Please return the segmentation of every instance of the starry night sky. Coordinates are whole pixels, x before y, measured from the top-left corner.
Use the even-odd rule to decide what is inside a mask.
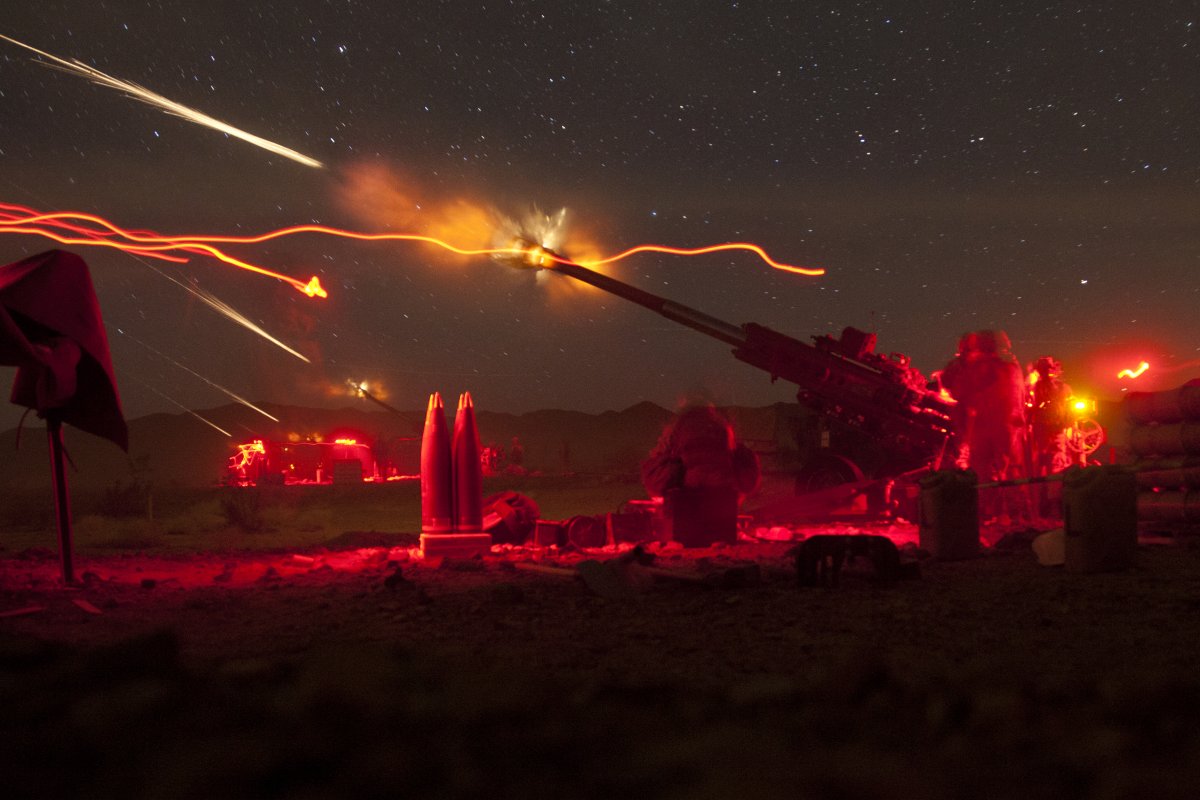
[[[6,8],[0,33],[64,58],[72,58],[320,160],[326,169],[306,167],[44,66],[28,50],[0,41],[0,200],[44,209],[89,211],[128,227],[171,233],[249,234],[310,222],[355,229],[422,233],[458,208],[487,207],[508,215],[569,207],[575,231],[605,254],[646,242],[691,247],[733,240],[755,241],[780,261],[828,269],[819,279],[778,272],[745,252],[694,257],[636,256],[611,270],[614,276],[731,322],[759,322],[803,340],[852,325],[877,332],[881,352],[902,351],[926,374],[944,365],[965,330],[1004,328],[1023,362],[1053,353],[1076,389],[1114,398],[1119,368],[1152,362],[1141,386],[1166,389],[1200,374],[1200,16],[1194,3],[902,2],[346,2],[42,2]],[[407,243],[367,244],[311,235],[239,252],[302,281],[318,274],[331,298],[312,301],[285,284],[196,257],[188,265],[150,264],[210,292],[314,360],[308,365],[226,319],[135,258],[118,252],[84,249],[105,315],[127,417],[223,405],[231,400],[196,374],[250,400],[307,405],[354,405],[344,380],[370,380],[393,406],[422,409],[430,392],[472,391],[477,407],[495,412],[558,408],[598,412],[649,400],[670,407],[686,396],[705,396],[721,404],[762,405],[794,398],[794,389],[732,359],[727,346],[605,294],[568,292],[535,274]],[[42,251],[50,241],[0,235],[0,264]],[[365,174],[385,183],[409,208],[395,210],[356,188]]]

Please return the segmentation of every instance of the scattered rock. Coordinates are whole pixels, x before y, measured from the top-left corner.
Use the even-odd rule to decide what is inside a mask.
[[[578,573],[590,590],[598,596],[608,599],[622,600],[631,598],[637,594],[635,587],[629,580],[624,571],[610,562],[602,562],[592,559],[588,559],[580,562],[577,566]]]
[[[268,566],[260,578],[256,582],[260,584],[269,584],[276,583],[282,580],[282,577],[274,566]]]
[[[1046,566],[1060,566],[1065,564],[1065,530],[1061,529],[1049,531],[1034,538],[1031,545],[1039,564]]]
[[[385,588],[393,590],[410,584],[405,578],[402,569],[397,565],[393,572],[385,578],[384,583]]]
[[[490,588],[490,594],[492,601],[497,604],[502,604],[513,605],[521,603],[526,599],[525,592],[517,585],[510,583],[499,583]]]
[[[482,560],[478,558],[461,558],[445,557],[438,568],[442,570],[462,572],[483,572],[486,568]]]

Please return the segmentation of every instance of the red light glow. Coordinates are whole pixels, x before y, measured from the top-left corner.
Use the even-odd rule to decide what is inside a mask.
[[[234,456],[231,465],[234,469],[245,470],[254,460],[257,455],[265,454],[265,447],[262,440],[255,440],[252,442],[238,445],[238,454]]]

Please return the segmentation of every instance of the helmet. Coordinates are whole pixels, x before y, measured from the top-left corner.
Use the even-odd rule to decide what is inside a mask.
[[[969,332],[962,335],[958,343],[957,351],[959,355],[963,355],[980,350],[979,339],[979,334],[975,332]]]
[[[1046,377],[1056,377],[1061,374],[1061,363],[1050,356],[1040,356],[1035,363],[1034,368],[1040,375]]]

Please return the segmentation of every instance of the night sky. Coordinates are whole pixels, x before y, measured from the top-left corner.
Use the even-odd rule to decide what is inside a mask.
[[[1152,362],[1139,387],[1165,390],[1200,373],[1200,16],[1194,3],[902,2],[297,2],[40,2],[6,6],[0,33],[63,58],[73,58],[325,163],[315,170],[46,66],[30,51],[0,41],[0,200],[48,210],[90,211],[127,227],[170,233],[251,234],[311,222],[364,231],[449,232],[485,211],[512,217],[569,208],[572,241],[607,255],[644,242],[689,247],[736,240],[754,241],[780,261],[827,269],[820,279],[779,272],[745,252],[692,257],[637,255],[610,270],[614,276],[731,322],[759,322],[803,340],[851,325],[877,332],[881,352],[904,351],[926,373],[943,366],[965,330],[1004,328],[1023,362],[1050,353],[1064,362],[1068,383],[1102,397],[1119,396],[1118,369]],[[318,274],[331,297],[311,300],[287,285],[197,256],[183,266],[92,248],[74,248],[90,265],[106,322],[127,417],[220,406],[232,400],[197,375],[252,401],[328,406],[362,404],[343,389],[346,379],[370,380],[393,406],[419,410],[432,390],[452,398],[469,389],[481,410],[518,412],[554,407],[594,412],[701,396],[722,404],[761,405],[794,398],[794,389],[734,360],[725,345],[605,294],[563,291],[565,279],[407,243],[371,244],[308,235],[236,252],[301,281]],[[160,272],[210,292],[313,361],[308,365],[220,315]],[[0,264],[56,246],[40,238],[0,235]],[[6,404],[0,423],[15,423],[19,410]]]

